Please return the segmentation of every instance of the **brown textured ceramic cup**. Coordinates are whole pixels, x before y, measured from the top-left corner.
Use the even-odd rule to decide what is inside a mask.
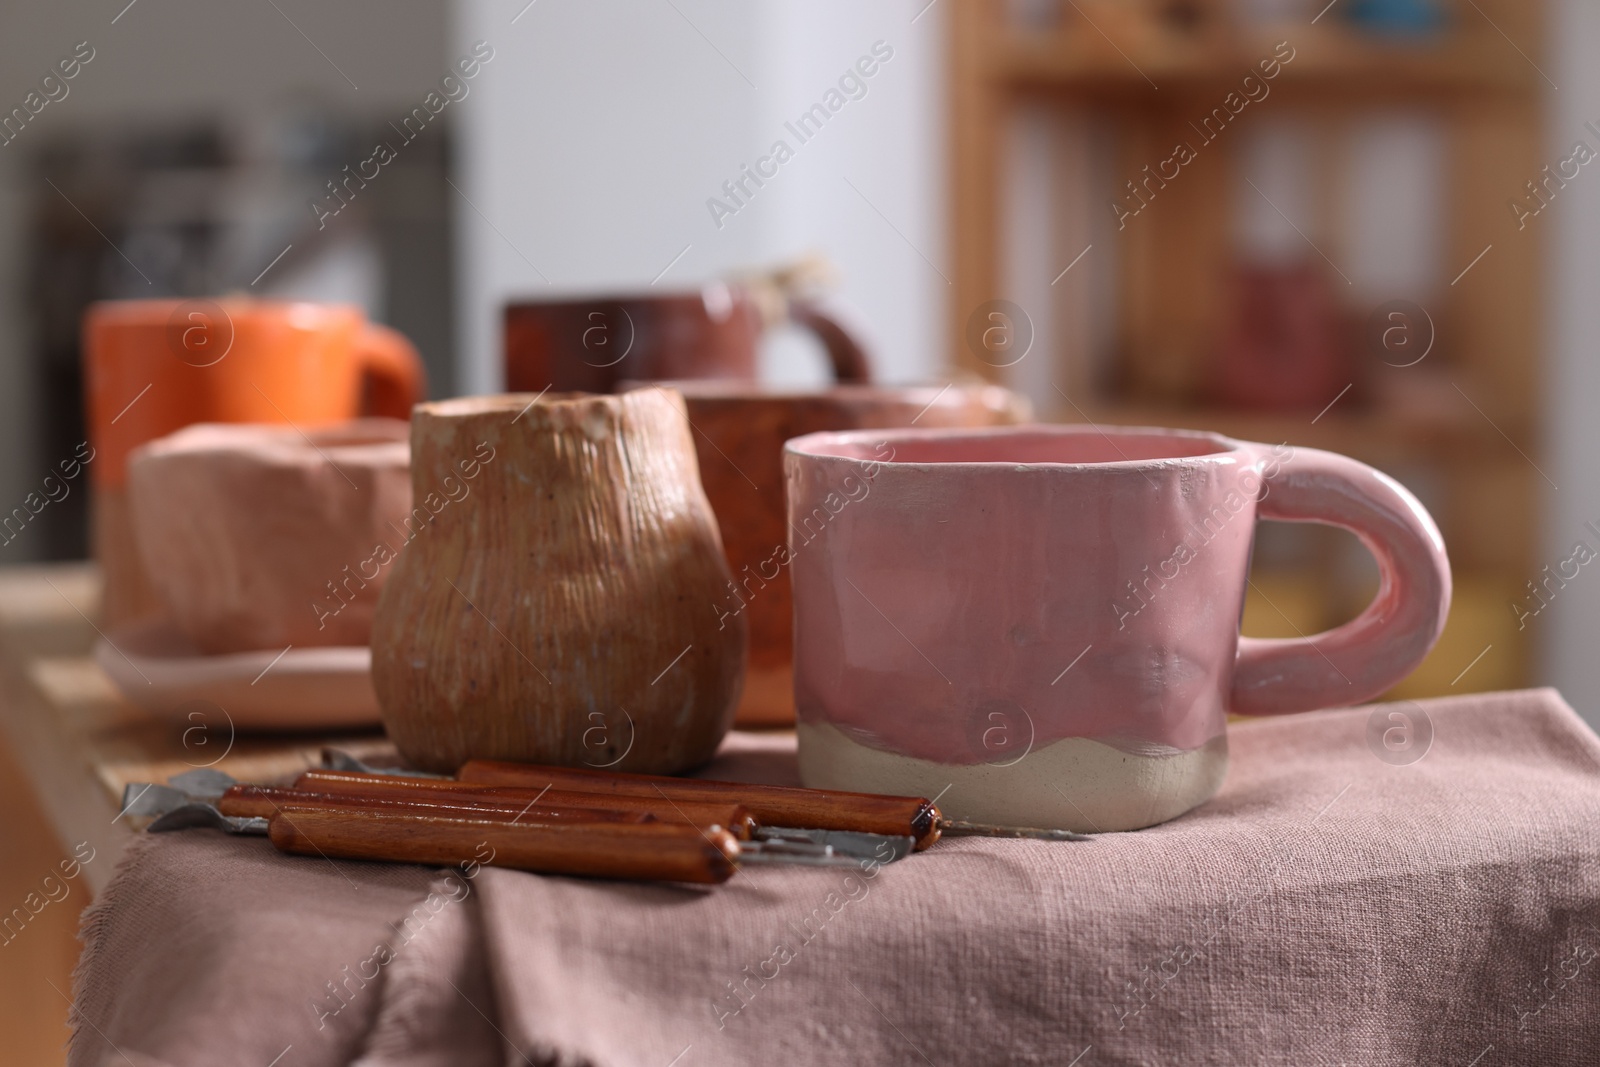
[[[682,399],[665,389],[615,396],[572,394],[482,396],[418,405],[412,420],[413,496],[425,500],[431,486],[471,478],[472,492],[443,508],[400,557],[380,599],[372,633],[372,676],[389,736],[409,763],[429,771],[452,772],[468,759],[483,758],[655,774],[679,774],[710,760],[730,725],[739,697],[746,635],[738,620],[723,627],[704,605],[730,580],[727,565],[697,471]]]
[[[613,392],[623,380],[697,379],[753,379],[764,317],[754,291],[742,285],[717,282],[688,293],[609,295],[580,299],[512,303],[506,307],[504,325],[506,388],[512,392],[564,391]],[[781,316],[813,333],[823,344],[835,379],[841,382],[870,382],[870,364],[863,349],[840,324],[808,300],[787,299]]]
[[[712,607],[724,625],[745,617],[750,629],[750,652],[743,696],[737,712],[737,725],[785,725],[794,722],[792,679],[792,602],[788,572],[789,555],[782,451],[787,439],[818,431],[916,426],[938,428],[1008,425],[1026,421],[1030,414],[1026,399],[999,386],[966,384],[919,386],[840,385],[815,391],[777,389],[749,382],[681,381],[666,383],[685,397],[697,451],[701,480],[718,521],[733,580]],[[651,388],[651,383],[629,383],[624,389]]]

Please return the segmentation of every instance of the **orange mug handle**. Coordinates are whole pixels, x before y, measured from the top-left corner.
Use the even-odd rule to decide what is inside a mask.
[[[364,414],[409,419],[412,406],[424,399],[426,392],[426,375],[419,353],[409,340],[400,332],[380,324],[366,323],[356,341],[356,355],[365,379],[365,406],[370,409]]]

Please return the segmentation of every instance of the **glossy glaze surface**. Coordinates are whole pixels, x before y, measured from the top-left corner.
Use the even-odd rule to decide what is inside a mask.
[[[1053,426],[971,431],[875,431],[809,435],[787,444],[786,469],[796,611],[796,702],[801,722],[831,725],[853,744],[939,765],[1001,764],[1068,738],[1090,739],[1138,759],[1198,750],[1224,734],[1226,712],[1269,714],[1356,703],[1382,692],[1413,668],[1438,637],[1449,603],[1449,568],[1437,530],[1417,501],[1393,480],[1354,461],[1314,450],[1244,443],[1204,433]],[[1346,525],[1374,550],[1383,574],[1382,590],[1367,611],[1347,625],[1305,641],[1241,641],[1238,631],[1255,520],[1262,517]],[[834,787],[873,788],[867,781],[833,782]]]
[[[352,306],[258,301],[230,297],[215,301],[162,299],[95,303],[85,314],[83,331],[85,383],[90,440],[98,455],[89,468],[96,486],[117,489],[125,483],[127,455],[137,446],[196,422],[270,423],[318,426],[362,415],[364,391],[373,415],[404,418],[426,392],[424,370],[415,348],[397,331],[365,321],[361,310]]]

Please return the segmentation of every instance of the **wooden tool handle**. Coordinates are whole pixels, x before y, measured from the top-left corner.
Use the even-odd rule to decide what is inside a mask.
[[[415,814],[475,818],[531,825],[551,825],[611,823],[668,825],[647,812],[597,807],[553,808],[500,797],[485,797],[472,801],[428,794],[409,796],[365,795],[353,792],[341,793],[242,784],[230,787],[216,803],[222,814],[229,816],[270,818],[283,808],[291,806],[350,811],[381,810]]]
[[[474,804],[483,803],[523,806],[533,802],[535,807],[551,809],[600,809],[648,814],[661,823],[707,827],[715,825],[724,827],[740,839],[749,840],[757,821],[734,798],[723,797],[707,800],[649,795],[603,795],[592,790],[574,791],[547,780],[500,785],[330,770],[315,770],[302,773],[296,780],[296,787],[322,793],[417,799],[427,796],[446,802]]]
[[[269,836],[275,846],[286,853],[353,859],[381,860],[445,866],[474,862],[541,873],[638,880],[721,883],[734,874],[740,846],[728,831],[669,826],[594,825],[579,827],[527,826],[500,821],[407,814],[387,810],[355,811],[285,806],[270,819]]]
[[[495,761],[473,760],[461,767],[458,778],[463,782],[509,786],[553,783],[558,788],[586,791],[610,797],[668,797],[679,804],[689,801],[739,803],[762,825],[856,831],[915,838],[915,848],[923,849],[939,839],[940,812],[925,799],[740,783],[606,772]]]

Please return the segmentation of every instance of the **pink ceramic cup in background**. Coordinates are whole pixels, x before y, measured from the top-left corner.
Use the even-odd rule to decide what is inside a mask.
[[[1450,605],[1450,570],[1438,529],[1418,501],[1392,478],[1353,460],[1318,450],[1247,443],[1190,431],[1032,426],[1000,429],[816,433],[788,441],[785,457],[795,611],[795,684],[802,779],[807,786],[934,797],[953,818],[1090,831],[1129,830],[1171,819],[1213,796],[1226,770],[1226,713],[1282,714],[1357,703],[1382,693],[1412,670],[1436,642]],[[1325,523],[1354,531],[1377,558],[1383,580],[1374,602],[1354,621],[1304,640],[1257,640],[1238,635],[1256,519]]]

